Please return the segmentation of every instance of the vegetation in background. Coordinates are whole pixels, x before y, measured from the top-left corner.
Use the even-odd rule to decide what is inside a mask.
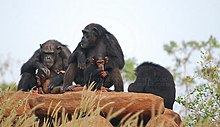
[[[0,53],[0,59],[1,57],[0,62],[0,75],[1,79],[0,82],[3,82],[4,76],[7,71],[9,71],[10,66],[11,62],[11,58],[9,57],[8,56],[6,60],[4,60],[2,55]]]
[[[14,84],[9,83],[11,84],[7,83],[0,83],[0,90],[5,91],[8,89],[10,89],[12,91],[16,91],[17,87],[17,86],[18,85]]]
[[[124,81],[124,82],[129,84],[136,79],[135,73],[135,69],[137,66],[136,60],[137,61],[135,58],[129,58],[125,60],[125,65],[123,69],[122,70],[122,77]]]
[[[169,67],[171,72],[173,73],[176,83],[176,84],[180,85],[184,85],[186,88],[186,92],[190,91],[189,90],[190,85],[194,85],[196,83],[192,80],[190,80],[188,79],[192,77],[189,76],[190,72],[192,74],[195,72],[193,71],[198,71],[201,69],[197,67],[200,65],[194,63],[199,61],[201,51],[204,51],[209,53],[209,57],[216,61],[217,63],[220,62],[220,59],[217,57],[220,55],[215,53],[218,52],[220,48],[220,45],[218,41],[217,43],[217,40],[211,36],[208,41],[203,42],[191,41],[186,42],[184,41],[181,43],[180,44],[176,42],[172,41],[168,44],[165,44],[164,46],[164,50],[172,57],[174,61],[174,65],[173,65]]]
[[[13,77],[13,72],[12,68],[13,70],[12,66],[14,62],[18,62],[16,63],[20,62],[15,60],[9,55],[8,54],[5,58],[4,56],[0,54],[0,59],[1,57],[0,62],[0,90],[6,90],[6,88],[10,87],[15,89],[11,89],[14,91],[16,90],[16,86],[15,88],[16,84],[14,83],[9,83],[5,81],[5,77],[7,73],[11,74],[9,75]]]
[[[170,67],[170,69],[173,74],[175,78],[176,84],[185,86],[186,90],[186,95],[178,97],[176,100],[178,103],[186,107],[186,113],[183,120],[184,120],[186,126],[213,127],[220,126],[220,110],[219,112],[220,106],[220,69],[219,65],[220,63],[219,52],[220,44],[216,39],[211,36],[208,41],[204,42],[188,41],[190,42],[183,42],[179,45],[175,42],[171,42],[168,44],[164,45],[164,49],[169,55],[173,57],[175,62],[174,66]],[[190,70],[195,72],[190,76]],[[193,60],[194,59],[198,60],[196,64]],[[195,58],[202,58],[199,60]]]

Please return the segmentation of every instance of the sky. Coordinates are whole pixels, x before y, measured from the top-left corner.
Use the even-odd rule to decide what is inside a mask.
[[[43,43],[50,39],[55,39],[69,46],[70,50],[73,51],[80,40],[82,36],[81,30],[90,23],[98,23],[105,27],[110,32],[115,35],[119,42],[126,58],[136,57],[138,63],[141,63],[145,61],[151,61],[164,66],[168,66],[172,64],[172,60],[163,49],[163,45],[172,41],[180,42],[184,40],[189,41],[191,40],[202,41],[208,40],[211,34],[218,39],[220,38],[220,34],[219,30],[220,26],[220,1],[218,0],[133,0],[36,0],[18,0],[0,0],[0,39],[1,47],[0,52],[1,62],[10,57],[12,62],[12,72],[8,74],[4,77],[6,81],[18,81],[20,77],[20,68],[32,55],[35,50],[39,48],[39,44]]]
[[[1,46],[0,53],[0,63],[9,58],[10,62],[10,68],[4,77],[0,77],[0,82],[2,81],[11,82],[18,82],[20,78],[20,69],[23,63],[27,61],[39,47],[39,45],[50,39],[55,39],[69,46],[70,50],[73,51],[80,40],[82,36],[81,30],[87,25],[91,23],[96,23],[100,24],[113,34],[114,34],[122,48],[126,59],[133,57],[137,59],[137,63],[141,63],[145,61],[150,61],[161,65],[165,67],[173,65],[173,60],[166,53],[163,49],[163,45],[173,41],[179,42],[195,40],[196,41],[207,41],[211,35],[216,37],[219,42],[220,36],[220,0],[135,0],[0,0],[0,42]]]
[[[81,30],[90,23],[97,23],[103,26],[117,38],[126,58],[136,58],[138,63],[141,63],[145,61],[150,61],[166,67],[172,65],[172,60],[163,49],[163,45],[173,41],[179,42],[192,40],[201,41],[207,41],[211,34],[218,39],[220,39],[220,34],[219,30],[220,26],[220,0],[133,0],[36,0],[0,0],[0,39],[1,47],[0,52],[1,62],[10,57],[12,63],[11,67],[12,72],[8,74],[4,77],[6,81],[13,82],[17,82],[20,77],[20,68],[33,54],[35,50],[39,48],[39,44],[43,43],[50,39],[55,39],[69,46],[70,50],[73,51],[80,40],[82,36]]]

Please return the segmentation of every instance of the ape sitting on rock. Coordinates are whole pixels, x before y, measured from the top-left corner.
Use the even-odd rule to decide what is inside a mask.
[[[43,88],[46,81],[48,81],[49,78],[49,83],[50,84],[46,83],[48,88],[51,89],[58,85],[62,85],[64,72],[67,69],[68,65],[67,61],[71,53],[67,46],[62,44],[59,42],[55,40],[49,40],[44,43],[40,45],[40,49],[36,50],[34,54],[27,62],[22,65],[21,70],[21,78],[18,85],[17,90],[28,91],[34,88],[42,87],[42,88],[44,92],[48,92],[46,88]]]
[[[88,88],[89,86],[94,80],[95,84],[92,90],[101,90],[101,88],[105,82],[108,76],[109,76],[109,72],[106,70],[105,65],[108,63],[109,59],[108,57],[103,57],[102,55],[98,55],[96,56],[89,61],[89,64],[84,71],[84,81],[86,84]]]
[[[122,69],[124,65],[124,56],[121,48],[116,38],[109,32],[103,27],[98,24],[92,23],[88,25],[81,31],[83,32],[83,36],[80,42],[69,58],[69,65],[67,70],[64,76],[63,90],[65,91],[72,83],[73,81],[77,84],[86,84],[85,80],[89,79],[89,77],[84,77],[89,75],[84,75],[84,70],[88,70],[86,68],[90,66],[87,61],[91,60],[93,58],[98,55],[107,56],[109,59],[108,63],[105,64],[105,69],[108,70],[112,70],[110,71],[109,72],[109,76],[106,80],[103,86],[109,88],[113,85],[114,85],[115,89],[115,91],[123,91],[123,83],[122,78],[120,73],[120,69]]]
[[[133,83],[129,85],[128,90],[129,92],[146,93],[151,93],[159,96],[163,98],[164,99],[165,107],[171,109],[173,109],[173,105],[175,100],[175,94],[176,90],[175,89],[175,85],[172,74],[166,69],[163,67],[159,65],[149,62],[144,62],[136,68],[136,81]]]

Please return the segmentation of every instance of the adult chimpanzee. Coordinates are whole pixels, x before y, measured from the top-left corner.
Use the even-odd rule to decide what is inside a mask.
[[[71,53],[67,46],[55,40],[49,40],[42,44],[41,44],[39,49],[35,51],[35,52],[31,58],[25,63],[23,65],[21,68],[21,75],[22,75],[18,85],[17,90],[29,91],[30,90],[35,87],[37,87],[41,84],[43,84],[43,82],[41,82],[44,77],[44,79],[51,78],[49,86],[51,89],[57,85],[58,85],[62,84],[63,78],[63,71],[67,70],[68,65],[67,61]],[[38,70],[38,73],[36,73],[36,70]]]
[[[105,69],[110,70],[109,75],[109,80],[105,82],[104,86],[108,88],[110,88],[113,84],[115,88],[115,91],[123,91],[123,83],[122,78],[120,73],[120,69],[122,69],[124,65],[124,56],[121,48],[117,40],[114,36],[114,35],[109,32],[103,27],[98,24],[92,23],[88,25],[81,31],[83,32],[83,36],[80,42],[69,58],[69,65],[67,70],[64,76],[64,80],[63,87],[64,91],[65,91],[67,87],[71,85],[73,81],[77,84],[85,84],[84,79],[83,70],[86,69],[89,60],[93,58],[97,55],[100,54],[103,56],[107,56],[109,58],[109,62],[105,64]]]
[[[100,54],[99,54],[93,58],[91,58],[88,65],[84,71],[84,82],[86,83],[87,87],[88,87],[94,80],[95,84],[92,90],[98,89],[96,90],[101,90],[101,88],[105,82],[109,74],[109,71],[112,71],[110,70],[106,70],[105,65],[108,63],[109,59],[108,57],[105,57]]]
[[[151,93],[159,96],[163,98],[164,99],[165,107],[171,109],[173,109],[173,105],[175,100],[175,85],[172,74],[166,69],[163,67],[159,65],[149,62],[144,62],[136,68],[136,81],[133,83],[129,85],[128,90],[130,92],[147,93]]]

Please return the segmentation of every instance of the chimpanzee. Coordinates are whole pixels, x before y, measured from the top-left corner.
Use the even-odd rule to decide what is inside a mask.
[[[21,75],[22,75],[18,85],[17,90],[28,91],[32,89],[32,88],[39,87],[39,85],[43,85],[46,80],[46,79],[50,79],[50,82],[48,86],[51,89],[56,86],[58,85],[62,85],[64,72],[67,69],[68,65],[68,57],[69,57],[71,53],[67,46],[61,43],[56,40],[49,40],[44,43],[39,45],[41,46],[40,47],[27,62],[22,65],[21,70]]]
[[[84,81],[86,84],[88,88],[90,84],[94,81],[95,83],[94,88],[93,86],[92,90],[101,90],[101,88],[105,82],[106,78],[109,76],[109,72],[106,70],[105,65],[108,63],[109,59],[108,57],[105,57],[100,54],[97,55],[93,58],[90,59],[89,64],[84,71]]]
[[[76,48],[70,56],[69,59],[69,65],[67,70],[64,76],[63,90],[65,91],[67,87],[71,85],[73,81],[77,84],[85,84],[84,79],[85,79],[89,78],[87,77],[84,78],[85,75],[83,73],[85,69],[86,69],[88,65],[88,61],[96,56],[96,55],[101,54],[102,56],[106,56],[109,58],[109,62],[105,64],[105,69],[109,69],[111,70],[109,73],[110,77],[106,81],[104,85],[105,87],[110,88],[113,84],[115,87],[115,91],[123,91],[123,83],[122,78],[120,73],[120,69],[122,69],[124,65],[124,56],[121,48],[117,40],[114,35],[109,32],[103,27],[98,24],[92,23],[88,25],[82,30],[83,36],[81,40]]]
[[[157,64],[155,64],[151,62],[144,62],[136,68],[136,81],[133,83],[129,85],[128,90],[130,92],[147,93],[151,93],[159,96],[163,98],[164,99],[165,107],[171,109],[173,109],[173,105],[175,100],[175,94],[176,90],[175,89],[175,85],[173,77],[171,73],[165,68]]]

